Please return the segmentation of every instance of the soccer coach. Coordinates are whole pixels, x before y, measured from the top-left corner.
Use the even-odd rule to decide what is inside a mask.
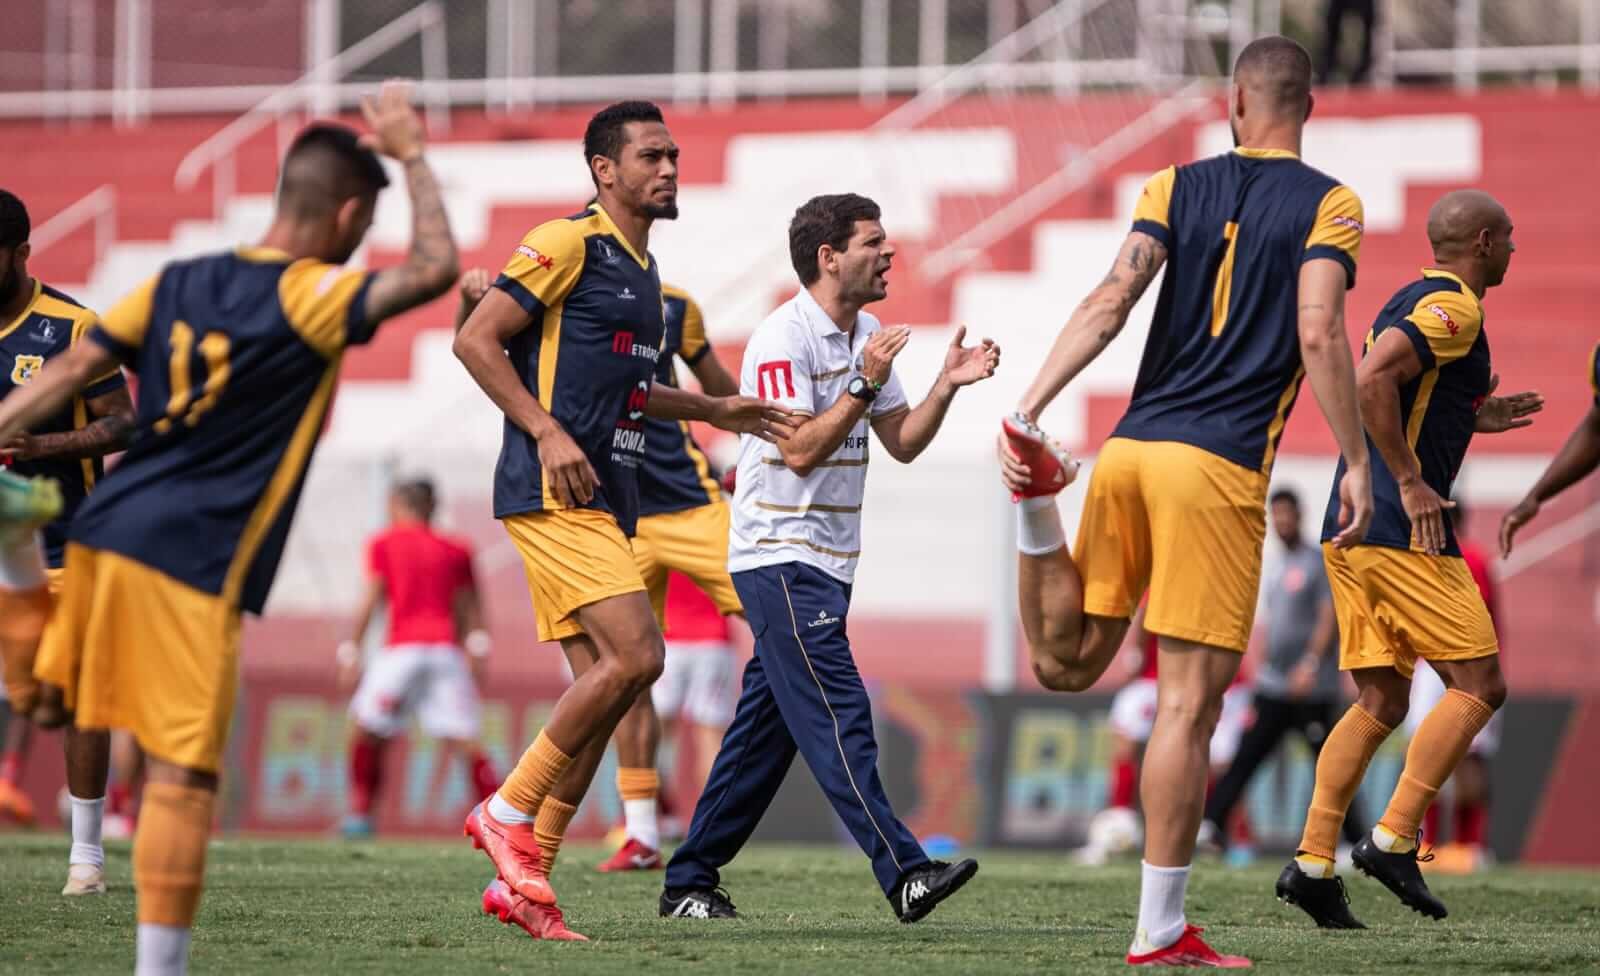
[[[886,239],[876,203],[855,193],[814,197],[797,210],[789,227],[790,256],[803,288],[759,325],[744,354],[740,391],[780,402],[803,420],[791,438],[772,447],[753,437],[741,438],[728,564],[755,640],[755,654],[745,671],[740,701],[695,810],[687,837],[668,866],[659,914],[680,917],[737,917],[718,875],[747,841],[778,790],[798,750],[839,816],[869,859],[878,882],[902,922],[919,920],[976,874],[975,860],[952,865],[931,860],[891,808],[877,773],[877,751],[869,700],[847,641],[846,620],[857,560],[870,426],[889,455],[903,463],[916,459],[937,432],[957,389],[993,375],[1001,350],[991,341],[963,347],[964,329],[957,330],[933,389],[922,403],[911,409],[891,364],[908,339],[907,328],[886,329],[861,307],[884,298],[894,249]]]

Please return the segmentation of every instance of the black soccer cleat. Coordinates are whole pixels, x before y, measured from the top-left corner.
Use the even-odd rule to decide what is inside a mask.
[[[1280,901],[1300,908],[1322,929],[1366,929],[1365,925],[1355,918],[1349,908],[1349,899],[1342,880],[1336,877],[1318,879],[1308,875],[1292,860],[1280,874],[1276,884],[1276,895]]]
[[[931,861],[906,873],[888,897],[897,916],[902,923],[913,923],[925,917],[941,902],[956,892],[977,873],[978,863],[972,859],[966,859],[954,865],[940,861]]]
[[[1391,853],[1380,851],[1369,836],[1360,841],[1352,850],[1352,858],[1356,867],[1363,873],[1381,883],[1399,898],[1401,902],[1419,913],[1437,920],[1447,917],[1447,907],[1430,892],[1420,872],[1418,860],[1432,860],[1432,852],[1419,857],[1419,847],[1404,853]]]
[[[719,887],[712,889],[664,889],[659,901],[659,916],[664,917],[697,918],[739,918],[738,914],[726,891]]]

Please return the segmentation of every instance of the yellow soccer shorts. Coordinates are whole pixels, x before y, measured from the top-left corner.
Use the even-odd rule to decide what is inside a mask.
[[[573,613],[580,608],[614,596],[645,590],[629,542],[612,514],[592,509],[563,509],[558,511],[521,513],[501,519],[521,557],[528,581],[541,641],[555,641],[585,633]]]
[[[1084,582],[1084,611],[1089,614],[1118,618],[1130,618],[1147,589],[1151,593],[1144,626],[1154,634],[1244,652],[1252,629],[1260,580],[1268,477],[1188,444],[1112,438],[1104,444],[1092,469],[1073,556]]]
[[[665,628],[664,613],[668,572],[676,571],[686,576],[714,602],[719,612],[725,615],[743,612],[727,568],[728,543],[731,515],[726,501],[716,502],[676,512],[652,515],[640,519],[633,542],[634,559],[647,591],[659,624]]]
[[[80,728],[128,728],[148,755],[181,767],[214,773],[220,770],[238,687],[239,610],[217,595],[207,594],[123,555],[69,543],[61,594],[43,639],[35,669],[36,678],[60,686]]]
[[[1372,545],[1360,545],[1342,550],[1324,542],[1323,548],[1340,636],[1340,667],[1344,670],[1390,666],[1409,679],[1419,658],[1431,661],[1469,660],[1498,654],[1498,641],[1485,604],[1464,559]]]

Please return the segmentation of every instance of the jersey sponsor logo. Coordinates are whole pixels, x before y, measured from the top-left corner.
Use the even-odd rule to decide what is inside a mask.
[[[613,352],[620,355],[625,355],[649,360],[653,363],[659,361],[660,351],[657,347],[636,343],[634,333],[630,331],[619,331],[613,334]]]
[[[1427,309],[1434,315],[1439,318],[1451,336],[1456,336],[1459,332],[1459,327],[1453,320],[1446,310],[1437,304],[1430,304]]]
[[[19,386],[28,383],[44,365],[45,357],[37,355],[19,355],[14,358],[14,363],[10,378],[12,383]]]
[[[1358,234],[1364,233],[1364,226],[1362,222],[1354,218],[1342,215],[1336,215],[1331,218],[1331,222],[1336,225],[1346,227],[1353,230]]]
[[[783,396],[792,397],[796,395],[793,380],[792,365],[790,361],[780,360],[757,364],[757,383],[758,395],[766,399],[775,399]]]
[[[55,324],[47,320],[45,320],[36,331],[30,334],[30,338],[38,342],[47,343],[51,343],[55,340],[56,330]]]
[[[630,290],[632,289],[626,286],[618,294],[618,299],[626,301],[633,301],[637,299],[637,295]]]
[[[628,402],[629,419],[637,422],[644,417],[649,398],[649,386],[648,382],[641,380],[636,385],[634,389],[629,395]]]
[[[542,269],[548,270],[553,267],[553,259],[532,247],[525,244],[520,244],[516,247],[515,252],[525,257]]]
[[[604,263],[611,264],[616,263],[619,257],[618,251],[603,239],[595,239],[596,247],[599,252]]]

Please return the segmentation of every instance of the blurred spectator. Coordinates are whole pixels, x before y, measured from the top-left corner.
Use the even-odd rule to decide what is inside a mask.
[[[1201,845],[1214,849],[1223,843],[1229,816],[1254,775],[1291,730],[1301,734],[1315,757],[1339,716],[1340,682],[1338,663],[1338,633],[1321,548],[1302,537],[1300,501],[1291,490],[1274,491],[1270,503],[1270,525],[1285,549],[1265,580],[1266,654],[1257,673],[1254,692],[1254,721],[1245,733],[1235,758],[1208,799],[1200,834]],[[1344,823],[1344,837],[1353,845],[1365,831],[1354,808]]]
[[[1339,66],[1341,43],[1344,25],[1353,13],[1360,21],[1360,53],[1358,62],[1346,79],[1353,85],[1363,85],[1368,81],[1373,61],[1373,44],[1376,19],[1376,0],[1328,0],[1326,9],[1323,48],[1318,83],[1327,85]]]

